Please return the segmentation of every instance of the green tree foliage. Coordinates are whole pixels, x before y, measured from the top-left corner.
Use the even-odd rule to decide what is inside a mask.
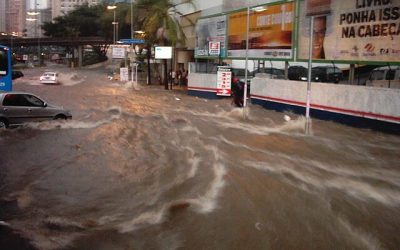
[[[180,24],[179,19],[183,14],[178,10],[178,6],[185,4],[193,5],[192,0],[182,0],[178,1],[168,0],[138,0],[136,4],[137,7],[144,16],[138,21],[142,24],[142,30],[144,30],[146,35],[145,36],[148,48],[148,53],[150,53],[150,48],[153,44],[176,46],[177,44],[184,45],[186,41],[186,37]],[[166,89],[168,88],[167,75],[167,61],[164,59],[164,84]]]
[[[176,46],[178,43],[184,46],[186,38],[181,26],[180,25],[179,19],[183,14],[178,10],[178,6],[185,4],[193,5],[192,0],[183,0],[179,1],[165,0],[137,0],[137,8],[143,10],[144,16],[141,21],[142,25],[142,29],[146,32],[146,38],[148,41],[157,43],[161,45],[167,45]]]
[[[107,5],[102,4],[90,6],[86,5],[79,6],[79,7],[63,16],[56,17],[52,22],[46,22],[42,27],[46,36],[55,37],[83,37],[98,36],[111,39],[113,36],[113,30],[112,25],[114,14],[112,10],[107,10]],[[126,38],[130,37],[130,5],[128,4],[122,3],[117,5],[116,11],[116,20],[119,24],[119,29],[118,33],[120,38]]]
[[[65,15],[57,17],[51,22],[46,22],[42,27],[46,36],[53,37],[92,37],[94,36],[103,37],[111,41],[113,36],[113,30],[114,12],[111,10],[107,10],[107,4],[102,4],[90,6],[86,4],[78,7]],[[131,23],[130,14],[130,4],[121,3],[117,5],[115,12],[116,16],[116,20],[115,21],[119,23],[118,30],[119,38],[130,38],[130,32]],[[93,46],[93,50],[100,58],[104,58],[108,47],[108,45],[102,46]]]
[[[71,37],[94,36],[105,36],[105,32],[106,30],[102,21],[103,17],[104,10],[104,6],[100,5],[97,5],[89,7],[88,5],[83,5],[63,16],[56,17],[53,22],[47,22],[41,27],[45,32],[45,36],[56,37]]]

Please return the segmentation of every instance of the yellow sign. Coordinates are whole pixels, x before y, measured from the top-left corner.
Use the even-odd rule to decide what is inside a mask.
[[[250,9],[249,24],[249,45],[248,56],[255,58],[281,58],[288,59],[292,57],[292,37],[294,17],[295,15],[293,2],[287,3],[261,6]],[[245,57],[246,41],[246,33],[247,11],[242,11],[229,15],[228,23],[228,57]]]

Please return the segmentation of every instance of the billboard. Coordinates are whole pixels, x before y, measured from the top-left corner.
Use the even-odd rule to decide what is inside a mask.
[[[292,37],[295,13],[294,10],[295,3],[293,2],[259,6],[251,9],[249,20],[249,43],[248,58],[289,59],[293,58],[293,46]],[[228,19],[228,57],[239,58],[244,58],[246,51],[247,10],[242,11],[229,14]]]
[[[197,38],[196,42],[195,55],[197,57],[201,57],[216,56],[209,54],[209,45],[211,41],[214,44],[218,42],[220,45],[220,55],[218,56],[224,57],[226,56],[225,52],[226,50],[225,46],[226,30],[226,15],[218,16],[209,18],[199,19],[196,25],[196,32]]]
[[[330,10],[325,10],[324,14],[314,17],[312,57],[316,60],[370,62],[400,62],[400,0],[363,1],[357,0],[339,1],[341,0],[319,0],[321,2],[325,2],[324,7],[328,6]],[[307,1],[300,1],[300,12],[298,43],[298,58],[307,60],[309,56],[309,42],[310,18],[306,15],[314,10],[308,10],[313,4],[307,4]],[[308,0],[312,2],[317,2],[318,0],[312,1]]]
[[[171,59],[172,57],[172,47],[166,46],[158,46],[156,47],[155,48],[155,59]]]
[[[115,59],[121,59],[125,58],[126,48],[121,46],[112,47],[112,58]]]

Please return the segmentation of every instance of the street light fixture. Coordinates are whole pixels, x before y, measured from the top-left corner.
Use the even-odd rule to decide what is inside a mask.
[[[119,31],[116,31],[118,26],[118,22],[116,22],[116,11],[115,11],[117,7],[116,5],[109,5],[111,6],[107,6],[108,11],[109,10],[113,10],[113,12],[114,18],[112,23],[113,25],[113,44],[116,44],[116,42],[118,35],[115,33]]]

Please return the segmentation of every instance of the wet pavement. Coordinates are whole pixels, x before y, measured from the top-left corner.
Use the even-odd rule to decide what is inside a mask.
[[[37,80],[42,71],[35,69],[24,71],[25,77],[15,81],[14,90],[36,93],[49,102],[71,109],[73,120],[29,124],[0,132],[0,231],[3,235],[0,242],[15,249],[147,249],[397,249],[400,245],[400,153],[400,137],[368,130],[348,127],[330,122],[313,120],[311,135],[304,134],[305,121],[304,117],[270,111],[251,104],[245,120],[242,109],[231,107],[231,99],[207,100],[186,95],[184,90],[165,91],[161,85],[130,85],[108,80],[105,68],[74,70],[58,68],[64,78],[60,86],[40,85]]]

